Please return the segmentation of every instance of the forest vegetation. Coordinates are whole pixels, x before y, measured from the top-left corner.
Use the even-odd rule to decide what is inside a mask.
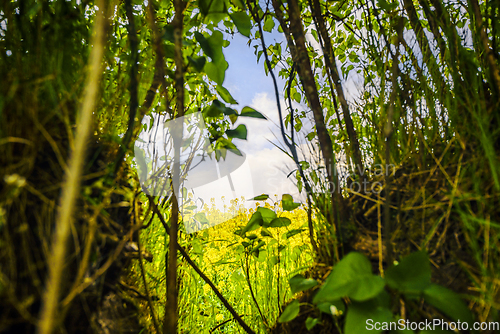
[[[367,320],[383,323],[400,320],[418,322],[440,319],[447,324],[461,323],[460,333],[500,333],[500,2],[493,0],[192,0],[0,0],[0,332],[5,333],[383,333],[428,333],[429,329],[369,330]],[[188,177],[189,161],[167,165],[166,192],[156,195],[145,190],[138,171],[139,161],[134,148],[141,131],[151,130],[160,116],[172,121],[200,112],[209,137],[208,152],[220,162],[230,153],[239,154],[237,139],[247,139],[245,120],[265,117],[259,110],[237,104],[224,80],[229,65],[224,53],[235,33],[246,37],[257,62],[273,84],[281,137],[276,143],[295,167],[290,175],[305,200],[301,203],[288,194],[255,194],[256,198],[228,198],[224,211],[209,202],[181,216],[180,179]],[[188,123],[172,130],[172,158],[177,161],[186,148],[179,139]],[[185,222],[191,217],[203,224],[211,220],[224,222],[189,234]],[[347,97],[347,76],[361,77],[360,93],[354,99]],[[350,167],[347,178],[336,169],[343,160]],[[283,43],[265,39],[271,33],[284,35]],[[473,323],[482,322],[486,327],[474,330]],[[249,209],[242,206],[249,201],[255,204]]]

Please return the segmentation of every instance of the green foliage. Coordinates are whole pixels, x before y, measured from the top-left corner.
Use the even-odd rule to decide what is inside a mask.
[[[322,302],[336,300],[343,297],[348,297],[356,301],[365,301],[373,298],[379,294],[383,289],[385,285],[384,280],[380,277],[373,274],[369,260],[362,254],[355,252],[351,252],[336,265],[327,279],[313,299],[314,304]]]
[[[396,291],[409,300],[423,298],[423,300],[448,316],[454,321],[466,322],[472,327],[473,318],[470,311],[459,296],[450,290],[430,282],[430,264],[426,253],[421,251],[413,253],[402,259],[400,263],[388,269],[385,279],[372,274],[370,261],[363,255],[356,252],[351,252],[335,265],[332,271],[313,298],[313,303],[324,312],[334,309],[336,313],[332,316],[337,317],[343,314],[344,308],[341,300],[347,298],[351,301],[347,308],[345,319],[345,334],[369,333],[375,330],[368,325],[377,322],[381,323],[393,321],[391,297],[387,291]],[[316,286],[317,282],[296,274],[289,282],[293,293],[306,290]],[[374,332],[382,333],[382,329]]]
[[[235,129],[233,130],[226,130],[226,133],[229,138],[236,138],[244,140],[248,139],[247,138],[247,130],[245,125],[241,124]]]
[[[278,319],[278,322],[282,323],[284,322],[288,322],[292,320],[299,314],[300,310],[300,304],[298,300],[294,300],[288,305]]]
[[[267,119],[264,115],[254,109],[250,107],[247,106],[242,109],[240,116],[247,117],[258,118],[263,119]]]
[[[472,324],[473,322],[473,318],[471,313],[467,306],[461,298],[454,292],[442,286],[436,284],[432,284],[424,290],[423,293],[425,301],[439,310],[454,320],[458,320]]]
[[[253,200],[260,201],[264,201],[268,199],[269,197],[270,196],[266,194],[262,194],[262,195],[257,196],[251,199]]]
[[[306,39],[313,42],[301,56],[311,64],[314,85],[304,88],[301,77],[290,78],[292,60],[286,38],[255,50],[257,61],[266,52],[272,63],[264,71],[274,70],[291,85],[290,98],[303,106],[295,107],[293,120],[296,137],[305,136],[312,153],[319,148],[318,129],[307,120],[312,104],[305,88],[317,90],[329,137],[337,157],[353,160],[354,142],[347,129],[349,117],[360,143],[364,164],[394,164],[405,175],[430,172],[424,184],[409,183],[417,195],[410,202],[398,197],[398,216],[410,219],[393,237],[401,244],[402,234],[426,250],[455,239],[473,259],[460,269],[474,279],[477,290],[475,309],[484,320],[498,312],[499,252],[494,246],[498,244],[497,200],[500,187],[499,148],[499,113],[498,55],[500,20],[497,3],[470,1],[466,3],[444,2],[379,0],[368,2],[321,2],[319,16],[328,29],[325,37],[313,17],[310,2],[298,1]],[[15,286],[8,302],[18,300],[14,313],[21,311],[26,319],[39,319],[29,305],[38,305],[43,259],[17,258],[18,245],[50,244],[53,219],[67,156],[71,149],[88,66],[90,28],[95,25],[96,3],[87,1],[6,1],[0,12],[0,78],[0,140],[2,176],[17,172],[29,185],[12,190],[6,179],[0,198],[0,242],[3,246],[1,294]],[[336,265],[313,299],[317,309],[342,321],[346,333],[362,333],[365,319],[395,319],[396,297],[412,302],[422,300],[451,319],[474,320],[467,306],[457,294],[431,281],[431,269],[426,252],[417,252],[386,268],[384,278],[372,273],[370,262],[357,252],[340,259],[328,252],[339,245],[329,216],[325,169],[313,159],[299,162],[306,179],[296,170],[295,179],[300,193],[307,181],[313,188],[310,226],[301,205],[285,194],[271,206],[260,207],[241,218],[219,246],[216,235],[182,236],[180,241],[215,280],[235,285],[224,290],[233,303],[248,299],[240,314],[258,314],[258,304],[269,313],[268,326],[276,319],[285,300],[291,296],[284,288],[289,281],[292,293],[313,288],[317,281],[297,275],[313,258],[301,255],[311,242],[319,244],[318,258]],[[103,162],[100,153],[91,152],[86,167],[115,165],[113,152],[129,148],[120,146],[126,132],[141,127],[142,116],[148,115],[151,129],[157,116],[175,111],[178,93],[175,89],[174,7],[172,1],[132,2],[138,52],[133,49],[123,2],[110,10],[98,105],[93,114],[95,137],[108,151]],[[249,10],[254,8],[261,18],[263,31],[276,33],[279,14],[270,6],[248,8],[242,0],[200,0],[188,3],[183,15],[182,55],[184,72],[186,114],[202,110],[217,159],[224,158],[228,150],[241,154],[232,140],[248,138],[246,125],[233,126],[240,117],[267,118],[251,107],[234,110],[237,101],[223,85],[229,65],[223,53],[235,31],[249,38],[260,38]],[[201,296],[203,284],[185,263],[181,263],[183,307],[193,312],[181,315],[181,332],[208,331],[223,321],[215,313],[230,318],[216,297]],[[147,247],[154,251],[154,263],[147,265],[147,275],[154,296],[164,296],[164,272],[168,240],[157,217],[148,231]],[[91,196],[114,182],[107,177],[83,186],[81,200],[108,224],[110,210],[98,208],[105,195]],[[361,82],[358,98],[344,112],[337,85],[346,92],[346,78]],[[138,113],[131,115],[132,67],[137,66]],[[325,52],[313,49],[329,41],[335,64],[328,69]],[[281,321],[291,321],[300,311],[300,304],[292,301]],[[211,251],[223,253],[224,247],[231,251],[221,259],[205,261]],[[93,240],[94,236],[77,229],[75,241]],[[97,228],[97,232],[123,228],[122,221]],[[285,23],[290,21],[290,4],[285,1],[281,7]],[[254,327],[265,331],[261,315],[252,318]],[[34,290],[25,281],[12,285],[20,277],[33,277]],[[198,212],[194,217],[203,224],[208,222],[207,214]],[[311,330],[321,319],[307,318],[306,327]],[[394,199],[382,194],[378,201],[393,205]],[[125,182],[136,183],[133,173],[125,173]],[[260,195],[253,200],[271,202],[268,195]],[[346,220],[340,222],[340,231],[351,228]],[[228,322],[227,332],[237,331],[235,323]],[[289,127],[293,115],[287,113],[284,124]],[[338,71],[341,78],[332,82],[331,73]],[[256,295],[254,302],[249,293],[251,283]],[[156,59],[162,51],[161,72]],[[392,127],[391,137],[386,136],[386,125]],[[206,320],[199,312],[215,314]],[[304,240],[307,227],[312,238]],[[398,189],[397,194],[405,194],[408,189]],[[164,299],[155,306],[161,311]],[[398,36],[399,21],[404,27]],[[392,205],[389,214],[397,215]],[[435,211],[441,218],[432,220]],[[81,217],[94,216],[86,211]],[[169,218],[168,209],[161,213]],[[38,202],[48,205],[38,208]]]
[[[291,195],[287,194],[283,194],[282,197],[282,206],[284,210],[288,211],[292,211],[301,205],[298,203],[293,202],[293,198]]]
[[[315,280],[310,278],[306,278],[303,276],[299,274],[297,274],[290,279],[289,282],[292,293],[295,294],[302,291],[307,290],[317,285],[319,283]]]
[[[320,323],[319,319],[315,318],[308,317],[306,320],[306,329],[309,331],[313,329],[316,325]]]
[[[247,37],[250,37],[250,30],[252,26],[250,20],[250,19],[246,12],[242,11],[241,12],[237,12],[230,14],[230,16],[233,21],[241,34]]]
[[[227,89],[222,86],[218,85],[216,89],[219,94],[226,103],[233,104],[238,104],[234,98],[232,96]]]
[[[420,293],[431,285],[431,273],[429,260],[427,255],[425,252],[422,251],[413,253],[406,257],[398,264],[390,267],[386,272],[386,280],[388,285],[392,288],[408,294],[415,293]]]

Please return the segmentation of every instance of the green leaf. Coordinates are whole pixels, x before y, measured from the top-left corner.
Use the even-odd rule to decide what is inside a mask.
[[[266,194],[262,194],[262,195],[257,196],[253,198],[252,199],[252,200],[263,201],[268,199],[270,197]]]
[[[202,15],[206,16],[211,13],[222,13],[227,11],[226,7],[225,2],[224,0],[199,0],[198,3],[199,8]]]
[[[214,52],[207,39],[201,33],[197,32],[194,33],[196,39],[200,45],[204,53],[212,59],[213,59],[214,55]]]
[[[264,226],[261,231],[261,235],[265,237],[272,237],[272,235]]]
[[[244,280],[245,280],[245,276],[241,273],[241,269],[237,269],[230,277],[230,279],[236,282],[240,282]]]
[[[346,308],[344,303],[341,299],[337,299],[330,302],[324,302],[317,304],[317,307],[321,312],[332,315],[332,310],[336,310],[337,314],[340,315],[344,313]]]
[[[306,329],[309,331],[316,325],[321,322],[318,320],[320,319],[308,317],[306,320],[305,325],[306,325]]]
[[[288,305],[278,319],[278,322],[281,323],[288,322],[296,318],[298,315],[300,311],[300,304],[298,300],[294,300]]]
[[[251,231],[258,229],[261,224],[262,226],[263,220],[260,212],[255,212],[252,216],[247,224],[240,232],[240,236],[244,236],[245,233]]]
[[[442,286],[435,284],[431,284],[424,292],[424,300],[454,320],[458,320],[469,323],[469,327],[472,328],[473,318],[471,313],[464,301],[454,292]]]
[[[283,227],[288,226],[291,224],[291,220],[289,218],[283,217],[279,217],[272,220],[269,226],[272,227]]]
[[[259,249],[266,245],[266,242],[262,240],[259,240],[258,244],[251,250],[251,252],[255,252],[259,250],[261,250]],[[257,255],[258,257],[258,254]]]
[[[216,88],[217,91],[222,98],[226,103],[233,104],[238,104],[238,103],[232,96],[226,88],[220,85],[219,84]]]
[[[262,207],[258,207],[256,212],[258,212],[260,213],[264,223],[262,224],[265,226],[269,226],[273,220],[274,219],[276,218],[276,213],[272,210],[268,208]]]
[[[355,301],[364,301],[372,298],[376,296],[384,289],[385,283],[383,279],[379,276],[373,275],[370,261],[362,254],[355,252],[351,252],[346,256],[335,266],[323,285],[313,299],[313,303],[317,304],[321,302],[336,300],[343,297],[348,297]]]
[[[166,26],[165,24],[164,30],[163,39],[172,42],[170,43],[174,43],[174,28],[172,24],[167,24]]]
[[[223,112],[225,116],[237,115],[237,114],[236,110],[232,109],[233,108],[226,107]]]
[[[263,29],[263,30],[267,32],[271,32],[275,25],[275,23],[272,16],[271,15],[267,15],[265,18]]]
[[[319,284],[316,280],[310,278],[306,278],[300,274],[296,274],[298,275],[293,276],[289,281],[290,286],[293,294],[303,291],[307,290]]]
[[[225,159],[226,157],[226,150],[229,150],[235,154],[242,156],[242,154],[231,141],[225,138],[221,137],[217,139],[216,148],[215,152],[217,160],[221,157]]]
[[[239,32],[246,37],[250,37],[250,30],[252,26],[250,20],[250,19],[246,12],[242,11],[230,14],[230,16],[232,20],[236,26]]]
[[[378,0],[378,6],[386,11],[391,11],[396,8],[397,8],[398,4],[398,2],[390,3],[385,0]]]
[[[226,132],[225,132],[229,138],[236,138],[244,140],[248,139],[247,138],[247,130],[245,125],[241,124],[235,129],[231,130],[226,130]]]
[[[172,44],[169,43],[164,45],[165,55],[166,58],[170,59],[174,59],[175,55],[175,48],[173,44]]]
[[[205,54],[210,57],[215,66],[223,67],[223,73],[227,68],[227,63],[225,60],[224,55],[222,50],[224,42],[223,36],[220,31],[215,31],[212,35],[207,38],[202,34],[198,32],[194,33],[196,39],[202,48]],[[220,84],[222,84],[213,79],[211,79]]]
[[[288,211],[292,211],[298,207],[299,205],[300,207],[300,203],[297,203],[293,202],[293,198],[291,195],[287,194],[283,194],[282,197],[282,204],[283,210]]]
[[[203,110],[203,114],[207,117],[219,117],[224,113],[225,109],[225,105],[218,100],[217,99],[213,101],[211,106],[208,107]]]
[[[234,3],[232,4],[242,10],[246,10],[246,7],[244,1],[240,0],[231,0],[231,3]]]
[[[208,77],[219,85],[222,85],[224,81],[225,77],[225,72],[228,67],[228,63],[224,61],[224,62],[218,65],[214,64],[214,62],[209,62],[209,63],[205,65],[205,71]]]
[[[431,282],[431,272],[430,263],[427,254],[423,251],[419,251],[411,254],[401,260],[398,265],[388,268],[385,276],[387,283],[390,287],[404,293],[420,293],[430,286]]]
[[[197,72],[201,72],[203,69],[206,63],[206,57],[203,56],[194,58],[190,56],[187,56],[188,61],[193,67]]]
[[[218,64],[225,59],[224,58],[224,57],[222,49],[224,44],[224,40],[223,35],[220,31],[217,30],[213,32],[213,33],[207,40],[213,52],[213,57],[211,57],[214,62]]]
[[[293,95],[293,99],[298,103],[302,102],[301,101],[301,94],[297,92],[296,91]]]
[[[387,323],[392,321],[392,312],[385,306],[379,304],[376,299],[363,302],[352,302],[347,311],[344,330],[345,334],[362,334],[367,333],[374,334],[381,333],[382,329],[378,326],[379,330],[375,329],[375,323]]]
[[[266,117],[259,112],[252,108],[247,106],[245,106],[242,110],[240,114],[240,116],[258,118],[263,119],[267,119]]]
[[[284,235],[284,238],[288,239],[304,231],[306,229],[293,229],[289,231]]]

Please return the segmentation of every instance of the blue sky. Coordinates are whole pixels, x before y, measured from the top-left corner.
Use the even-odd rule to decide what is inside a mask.
[[[247,141],[237,140],[237,146],[247,154],[253,181],[255,195],[266,193],[270,195],[277,194],[280,198],[283,193],[298,193],[293,183],[286,179],[286,175],[293,167],[293,161],[272,144],[271,141],[277,144],[281,137],[280,131],[277,125],[279,120],[273,83],[271,76],[266,76],[264,69],[264,56],[258,64],[253,45],[258,45],[262,51],[261,43],[253,40],[251,46],[248,45],[248,39],[240,34],[229,37],[230,45],[224,49],[224,55],[229,65],[224,84],[239,104],[236,109],[249,105],[268,117],[268,121],[241,117],[235,125],[242,124],[247,125],[248,135]],[[265,33],[266,45],[284,41],[284,36],[277,32]],[[282,109],[286,108],[283,102],[283,89],[285,82],[279,78],[275,70],[278,83]]]

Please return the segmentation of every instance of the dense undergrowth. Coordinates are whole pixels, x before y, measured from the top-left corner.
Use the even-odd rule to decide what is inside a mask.
[[[381,333],[383,329],[370,331],[363,325],[369,318],[382,321],[443,319],[447,322],[480,321],[498,325],[500,318],[500,62],[500,9],[498,1],[403,0],[399,1],[223,1],[65,1],[3,0],[0,9],[0,333],[267,333]],[[247,38],[274,85],[284,151],[297,168],[290,175],[307,199],[299,208],[288,195],[258,196],[260,207],[249,211],[240,210],[241,201],[230,202],[228,208],[235,216],[227,222],[193,234],[185,234],[173,183],[166,196],[153,196],[141,187],[133,146],[141,130],[151,130],[161,115],[169,120],[200,112],[207,126],[209,152],[219,160],[229,151],[239,152],[232,139],[247,139],[246,127],[234,123],[264,116],[254,108],[239,106],[223,83],[228,65],[223,52],[235,32]],[[355,99],[346,98],[346,78],[356,75],[361,83]],[[179,164],[170,164],[165,182],[182,177]],[[283,34],[285,41],[265,45],[269,32]],[[204,213],[218,221],[225,215],[208,205]],[[284,106],[276,82],[275,72],[285,81]],[[348,166],[349,177],[343,181],[337,169],[342,162]],[[174,158],[179,158],[181,147],[174,139]],[[313,125],[306,134],[304,123]],[[169,160],[158,154],[157,161]],[[483,333],[499,332],[490,328]]]

